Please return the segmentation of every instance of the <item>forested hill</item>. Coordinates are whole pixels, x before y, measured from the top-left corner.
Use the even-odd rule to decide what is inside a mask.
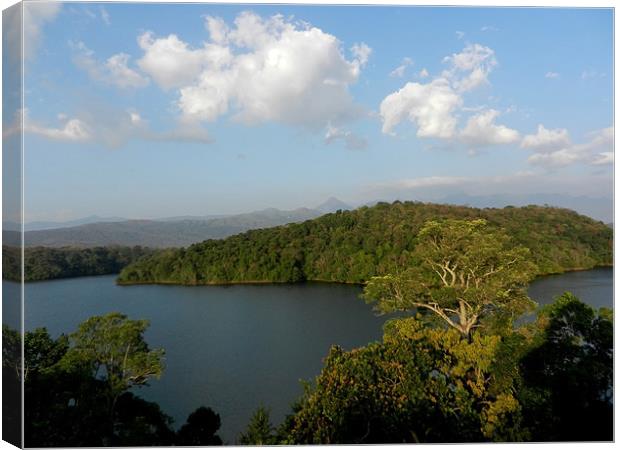
[[[258,282],[292,282],[308,280],[358,283],[380,274],[388,273],[396,267],[407,263],[409,254],[416,244],[417,233],[426,221],[445,218],[464,219],[484,218],[494,225],[505,229],[517,243],[529,247],[540,274],[544,274],[611,264],[613,231],[604,224],[566,209],[536,206],[477,209],[468,207],[407,202],[396,202],[392,204],[383,203],[350,211],[340,211],[300,223],[250,231],[221,240],[208,240],[186,248],[160,251],[127,266],[120,274],[118,282],[123,284],[142,283],[205,284]]]

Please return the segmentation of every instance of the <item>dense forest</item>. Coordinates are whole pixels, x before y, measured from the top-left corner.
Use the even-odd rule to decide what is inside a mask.
[[[153,253],[150,249],[138,246],[130,247],[110,246],[112,247],[99,247],[82,249],[69,247],[59,248],[35,247],[27,247],[24,252],[24,261],[25,281],[33,281],[82,276],[89,276],[119,273],[122,268],[141,257]],[[20,261],[20,249],[17,247],[3,246],[3,279],[19,281],[21,272]]]
[[[11,396],[11,406],[21,404],[20,382],[24,384],[24,447],[74,447],[178,445],[184,446],[209,445],[221,445],[222,441],[217,433],[220,427],[220,416],[210,408],[201,406],[189,415],[185,424],[175,431],[172,419],[162,411],[157,403],[146,401],[137,395],[139,389],[153,379],[159,378],[164,371],[164,349],[151,349],[143,338],[149,322],[142,320],[132,320],[119,313],[110,313],[104,316],[94,316],[81,323],[73,333],[53,339],[44,327],[29,331],[23,337],[23,367],[21,357],[22,339],[17,331],[3,325],[3,393]],[[21,420],[19,408],[5,408],[3,412],[3,438],[20,447]]]
[[[350,211],[340,211],[300,223],[250,231],[221,240],[208,240],[185,248],[158,251],[124,268],[117,281],[122,284],[145,283],[205,284],[256,282],[296,282],[304,280],[361,283],[376,275],[389,273],[409,264],[418,240],[418,233],[426,221],[442,219],[485,219],[493,226],[506,231],[516,243],[531,250],[531,258],[538,268],[535,273],[539,275],[612,264],[612,230],[604,224],[566,209],[538,206],[494,208],[479,209],[470,207],[397,201],[391,204],[383,203]]]

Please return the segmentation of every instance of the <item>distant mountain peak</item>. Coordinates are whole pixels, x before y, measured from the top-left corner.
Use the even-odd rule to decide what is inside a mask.
[[[334,212],[338,210],[349,210],[353,208],[351,206],[338,199],[334,197],[329,197],[326,201],[315,208],[317,210],[321,212],[326,213]]]

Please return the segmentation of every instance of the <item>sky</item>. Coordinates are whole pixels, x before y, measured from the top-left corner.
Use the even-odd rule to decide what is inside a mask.
[[[91,215],[151,218],[185,215],[230,214],[268,208],[314,207],[333,196],[354,205],[380,199],[437,200],[447,195],[548,194],[612,198],[613,190],[613,13],[612,9],[562,8],[482,8],[432,7],[87,3],[26,3],[25,10],[25,220],[68,220]],[[12,133],[11,115],[4,113],[4,137]]]

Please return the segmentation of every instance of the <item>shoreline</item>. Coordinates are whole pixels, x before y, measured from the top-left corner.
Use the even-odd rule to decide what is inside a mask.
[[[321,279],[314,279],[312,280],[305,280],[296,282],[288,281],[268,281],[262,280],[240,281],[211,282],[205,283],[184,283],[161,281],[155,282],[151,281],[127,282],[120,282],[115,279],[115,284],[121,286],[143,285],[188,286],[186,287],[201,286],[222,286],[245,285],[278,285],[293,284],[314,283],[331,284],[354,285],[363,286],[365,282],[338,281]],[[530,281],[532,282],[544,277],[563,274],[571,272],[576,272],[585,271],[602,268],[614,268],[613,262],[609,264],[600,264],[590,267],[586,267],[568,268],[561,271],[543,273],[536,276]],[[44,282],[65,280],[78,278],[99,277],[117,275],[121,272],[114,273],[78,275],[78,276],[57,277],[48,279],[30,280],[24,281],[25,284],[39,283]],[[3,278],[3,281],[12,283],[21,284],[21,280],[17,280],[9,278]]]
[[[145,285],[172,285],[192,287],[205,286],[223,286],[246,285],[286,285],[284,284],[296,285],[306,283],[317,283],[332,284],[353,285],[364,286],[366,282],[335,281],[331,280],[313,279],[314,280],[290,281],[275,281],[257,280],[235,281],[210,282],[196,283],[183,283],[168,281],[133,281],[129,282],[116,280],[116,284],[120,286]],[[529,283],[545,277],[573,272],[579,272],[602,268],[613,268],[613,263],[608,264],[600,264],[590,267],[586,267],[568,268],[562,271],[549,272],[536,275]]]

